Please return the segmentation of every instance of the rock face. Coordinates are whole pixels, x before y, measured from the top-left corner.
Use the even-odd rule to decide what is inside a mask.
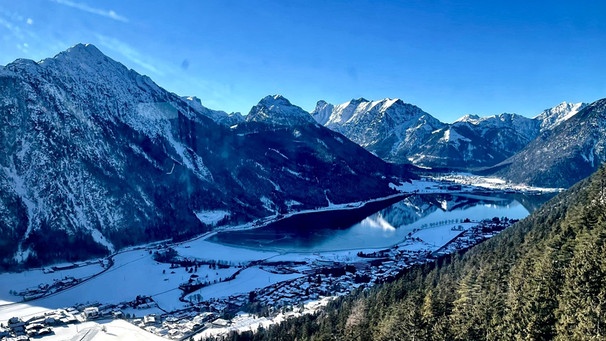
[[[601,99],[585,107],[576,114],[560,122],[551,129],[546,129],[520,152],[491,169],[491,173],[514,182],[523,183],[539,186],[567,188],[594,172],[606,159],[606,99]]]
[[[78,45],[54,57],[38,62],[19,60],[0,68],[1,153],[0,160],[0,264],[5,267],[20,261],[32,265],[98,256],[131,245],[169,238],[180,239],[209,230],[216,224],[247,222],[257,218],[300,209],[374,198],[394,193],[388,184],[407,174],[403,168],[385,163],[339,134],[317,125],[309,115],[307,121],[285,98],[265,98],[252,110],[249,123],[237,118],[235,128],[215,122],[230,116],[212,111],[195,102],[165,91],[149,79],[108,58],[92,45]],[[252,118],[264,116],[271,124]]]

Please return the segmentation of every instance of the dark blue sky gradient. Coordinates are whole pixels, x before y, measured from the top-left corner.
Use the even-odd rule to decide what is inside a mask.
[[[21,57],[39,59],[53,55],[79,42],[93,43],[106,54],[143,74],[147,74],[160,85],[181,95],[196,95],[209,108],[245,113],[265,95],[279,93],[310,112],[318,99],[337,104],[356,98],[378,99],[396,97],[417,105],[441,120],[450,122],[465,114],[487,115],[508,112],[532,116],[563,101],[593,101],[606,96],[606,5],[599,1],[268,1],[201,1],[35,0],[0,0],[0,65]]]

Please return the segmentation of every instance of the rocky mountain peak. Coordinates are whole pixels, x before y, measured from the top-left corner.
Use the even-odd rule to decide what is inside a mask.
[[[90,60],[90,59],[107,58],[97,47],[92,44],[87,44],[79,43],[69,48],[65,51],[61,52],[53,58],[65,57],[74,58],[78,58],[83,57]]]
[[[589,104],[583,102],[575,103],[569,103],[565,101],[557,105],[552,108],[546,109],[541,113],[534,118],[541,121],[541,132],[551,130],[569,119],[575,115],[580,111],[585,108]]]
[[[328,121],[334,109],[334,105],[331,104],[323,100],[319,100],[321,101],[318,101],[315,108],[312,112],[311,114],[316,121],[317,122],[322,125],[325,125]]]
[[[467,114],[456,120],[452,123],[462,122],[466,122],[474,124],[475,123],[480,120],[480,116],[475,114]]]
[[[312,124],[316,122],[311,115],[301,108],[293,104],[287,99],[281,95],[271,95],[265,97],[256,105],[252,108],[246,118],[246,122],[261,122],[273,125],[291,125]]]

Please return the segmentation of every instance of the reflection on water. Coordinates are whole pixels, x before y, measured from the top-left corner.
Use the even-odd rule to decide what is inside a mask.
[[[390,247],[404,239],[413,230],[436,226],[442,224],[449,224],[468,219],[475,221],[497,217],[507,217],[513,219],[521,219],[527,216],[530,210],[534,210],[537,202],[545,201],[550,197],[544,197],[521,200],[520,196],[506,195],[493,196],[472,194],[423,194],[408,197],[378,211],[376,206],[371,213],[361,210],[337,211],[308,214],[268,225],[255,230],[219,233],[211,240],[216,242],[252,248],[290,252],[314,252],[353,249]],[[519,202],[526,202],[534,203],[527,208]],[[353,216],[359,216],[356,223],[351,222]],[[338,222],[351,221],[345,226]]]

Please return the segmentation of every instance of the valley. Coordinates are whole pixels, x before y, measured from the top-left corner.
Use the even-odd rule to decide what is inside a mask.
[[[268,328],[330,308],[331,303],[394,282],[414,271],[437,265],[500,233],[542,206],[545,201],[598,167],[604,154],[603,123],[605,99],[593,103],[561,104],[531,119],[507,113],[485,117],[467,115],[448,125],[415,106],[396,99],[371,101],[361,98],[337,106],[320,101],[312,114],[279,95],[264,96],[246,116],[207,109],[194,97],[180,97],[159,87],[150,79],[112,60],[92,45],[79,44],[39,63],[20,59],[2,68],[0,74],[6,124],[2,126],[5,155],[0,160],[0,243],[0,267],[0,336],[37,337],[53,340],[92,338],[108,330],[123,329],[117,336],[137,338],[204,339]]]
[[[253,330],[260,325],[268,326],[285,318],[315,311],[333,297],[347,294],[356,289],[391,281],[412,266],[434,261],[442,255],[466,249],[496,234],[530,212],[512,195],[496,189],[489,190],[470,185],[462,185],[425,178],[398,186],[401,194],[372,202],[341,205],[314,212],[307,211],[246,224],[220,228],[190,241],[176,243],[160,242],[124,250],[99,260],[58,265],[16,273],[0,274],[0,322],[16,317],[33,324],[42,317],[57,316],[56,320],[72,321],[53,328],[55,335],[47,336],[49,340],[71,337],[79,333],[77,324],[88,323],[92,329],[123,318],[148,332],[173,339],[180,339],[198,334],[197,338],[227,333],[231,330]],[[96,308],[98,316],[85,317],[85,308]],[[359,220],[342,224],[353,216],[360,216]],[[298,220],[303,221],[302,225],[293,224]]]

